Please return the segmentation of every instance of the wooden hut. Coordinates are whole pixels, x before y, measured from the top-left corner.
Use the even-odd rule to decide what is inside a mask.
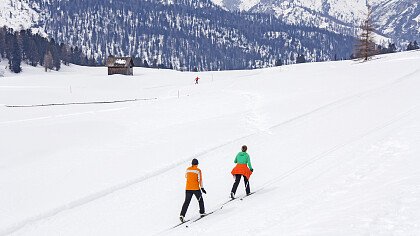
[[[108,73],[108,75],[118,74],[129,75],[133,75],[133,69],[134,65],[133,60],[131,57],[116,57],[110,56],[107,61]]]

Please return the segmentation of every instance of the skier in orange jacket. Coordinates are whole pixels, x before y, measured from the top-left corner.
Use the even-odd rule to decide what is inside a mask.
[[[187,169],[185,175],[186,179],[186,194],[184,203],[180,214],[180,218],[181,222],[184,222],[184,218],[190,203],[192,196],[195,195],[199,203],[200,212],[201,216],[205,216],[205,210],[204,203],[202,195],[202,192],[206,194],[206,192],[204,188],[203,187],[203,183],[201,170],[198,167],[198,161],[197,159],[193,159],[191,164],[193,165]]]

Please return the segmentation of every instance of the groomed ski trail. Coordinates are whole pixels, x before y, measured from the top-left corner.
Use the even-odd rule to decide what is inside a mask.
[[[2,235],[14,232],[28,225],[58,214],[61,212],[81,206],[113,193],[119,190],[124,189],[146,180],[162,174],[189,161],[192,157],[188,157],[167,166],[163,168],[149,173],[140,177],[112,187],[66,204],[41,214],[30,217],[7,228],[1,231]],[[414,72],[400,78],[393,82],[376,88],[361,92],[345,97],[324,105],[318,107],[308,112],[299,115],[277,124],[270,127],[270,129],[275,129],[292,123],[301,121],[305,118],[317,113],[343,106],[352,101],[368,95],[384,88],[387,88],[414,76],[419,70]],[[273,183],[286,178],[296,172],[317,161],[326,155],[350,144],[360,139],[384,128],[402,119],[418,108],[419,107],[413,107],[413,108],[403,113],[401,113],[392,119],[370,130],[351,140],[350,142],[337,145],[329,149],[324,152],[313,157],[297,166],[297,167],[262,185],[257,191]],[[262,132],[260,131],[234,139],[230,141],[206,150],[195,155],[193,157],[202,157],[211,152],[218,149],[229,145]]]

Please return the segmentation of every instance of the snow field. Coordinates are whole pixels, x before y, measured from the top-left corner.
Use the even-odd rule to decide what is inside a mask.
[[[297,65],[249,71],[205,72],[197,74],[202,78],[199,85],[193,85],[196,74],[136,68],[134,77],[107,76],[104,68],[70,67],[59,73],[42,73],[36,68],[25,68],[23,75],[0,80],[0,104],[21,105],[124,100],[146,98],[157,99],[122,103],[18,108],[0,106],[0,131],[3,137],[1,141],[0,188],[7,193],[0,196],[0,234],[29,235],[212,235],[216,234],[229,235],[415,235],[420,232],[420,204],[419,167],[420,115],[419,104],[420,52],[408,52],[384,56],[367,63],[348,61]],[[184,196],[184,172],[192,158],[199,158],[207,193],[204,197],[207,211],[214,209],[227,199],[233,180],[230,174],[234,157],[242,144],[247,144],[255,171],[251,179],[251,189],[259,191],[243,201],[235,201],[199,222],[170,231],[166,230],[176,224]],[[195,216],[199,209],[193,198],[186,218]],[[244,194],[242,182],[237,194]]]

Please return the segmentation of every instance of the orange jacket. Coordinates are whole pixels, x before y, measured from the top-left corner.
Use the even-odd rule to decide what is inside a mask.
[[[194,165],[186,169],[186,171],[185,176],[187,180],[186,183],[186,190],[200,190],[200,185],[203,189],[202,176],[201,170],[196,166],[198,165]]]
[[[237,174],[245,176],[249,180],[252,173],[250,169],[248,168],[247,164],[237,164],[233,169],[231,172],[232,175],[236,175]]]

